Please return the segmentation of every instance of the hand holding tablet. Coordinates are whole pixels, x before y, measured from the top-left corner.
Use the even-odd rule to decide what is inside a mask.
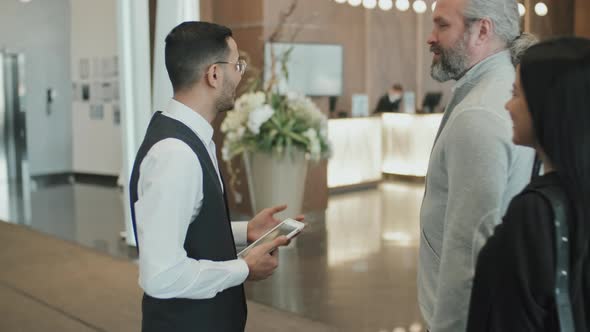
[[[291,239],[301,232],[301,230],[305,227],[304,223],[297,221],[293,219],[285,219],[279,224],[270,230],[246,248],[241,251],[238,255],[238,257],[242,257],[248,253],[251,249],[262,244],[272,242],[277,238],[281,236],[286,236],[289,240]]]

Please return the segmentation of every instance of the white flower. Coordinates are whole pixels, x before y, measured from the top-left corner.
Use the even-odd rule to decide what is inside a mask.
[[[303,96],[295,94],[290,94],[287,98],[289,102],[289,108],[294,114],[297,118],[305,122],[308,126],[315,127],[320,127],[323,122],[327,121],[326,117],[319,109],[316,105],[310,98]]]
[[[286,93],[286,97],[289,101],[293,101],[298,99],[301,98],[299,94],[296,92],[290,91]]]
[[[258,92],[254,93],[248,93],[243,95],[236,100],[235,107],[235,111],[243,111],[250,112],[264,105],[265,101],[265,94],[262,92]]]
[[[317,133],[315,129],[311,128],[309,128],[302,134],[311,141],[317,139]]]
[[[303,134],[303,136],[307,138],[309,141],[308,149],[311,156],[310,156],[312,160],[319,160],[321,152],[321,147],[317,132],[314,128],[308,128]]]
[[[271,118],[274,113],[274,111],[270,105],[266,104],[256,109],[249,113],[249,116],[247,125],[249,130],[253,133],[257,135],[260,131],[260,127],[267,121]]]
[[[222,154],[222,159],[225,161],[229,161],[231,158],[229,150],[228,144],[224,144],[221,150]]]
[[[262,131],[262,127],[274,116],[275,112],[280,112],[282,116],[292,122],[291,130],[295,130],[305,138],[305,144],[295,144],[296,148],[303,149],[308,158],[315,161],[329,157],[330,153],[330,144],[327,133],[327,118],[310,98],[295,92],[287,92],[281,108],[274,110],[267,102],[267,95],[261,91],[255,93],[246,93],[236,100],[233,111],[228,113],[221,126],[221,130],[225,134],[223,147],[221,152],[223,160],[230,160],[235,154],[250,151],[259,151],[271,149],[280,154],[286,149],[288,139],[274,140],[271,147],[259,145],[257,136],[271,135],[271,133]],[[277,135],[285,138],[292,133],[279,132],[275,130],[273,135]]]
[[[311,159],[316,161],[320,159],[321,155],[321,147],[319,141],[315,140],[310,146],[310,151]]]
[[[236,131],[236,139],[240,139],[244,136],[246,129],[243,127],[239,127]]]
[[[237,111],[232,111],[228,113],[221,126],[221,131],[225,133],[232,131],[239,130],[239,128],[243,128],[245,126],[248,116],[248,112]]]

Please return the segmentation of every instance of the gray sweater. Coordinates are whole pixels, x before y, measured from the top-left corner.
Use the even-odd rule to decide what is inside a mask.
[[[454,332],[465,331],[475,264],[479,251],[505,212],[510,201],[530,180],[534,156],[534,150],[515,146],[512,142],[512,122],[504,106],[510,97],[511,87],[515,78],[515,71],[508,51],[503,51],[484,60],[469,70],[453,89],[453,96],[445,112],[430,159],[426,181],[426,190],[421,211],[421,240],[419,253],[418,286],[419,303],[424,319],[432,332]]]

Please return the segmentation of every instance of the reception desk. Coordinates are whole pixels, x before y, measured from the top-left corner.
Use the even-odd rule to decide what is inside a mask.
[[[382,180],[382,131],[381,118],[377,117],[365,117],[363,118],[353,118],[331,119],[328,122],[328,135],[332,145],[332,156],[328,163],[327,176],[327,184],[330,189],[342,188],[376,182]]]
[[[431,114],[427,115],[396,113],[386,113],[379,116],[371,117],[332,119],[328,120],[328,135],[332,145],[332,157],[327,162],[323,161],[317,164],[311,163],[308,169],[303,206],[303,211],[318,211],[327,208],[329,193],[374,186],[381,182],[385,174],[419,177],[425,176],[431,149],[443,114]],[[241,159],[237,158],[234,163],[238,180],[228,193],[229,202],[232,211],[247,215],[253,215],[247,181],[244,176],[245,172]],[[220,166],[227,174],[227,165],[223,162]],[[217,141],[221,146],[222,138],[220,133]]]
[[[424,177],[427,171],[429,159],[436,135],[442,119],[443,114],[414,114],[392,113],[383,113],[382,118],[383,150],[383,157],[382,172],[386,174],[419,177]]]
[[[430,154],[438,128],[442,119],[442,114],[422,114],[385,113],[378,117],[332,119],[328,120],[328,133],[333,149],[333,154],[328,163],[327,176],[327,183],[329,189],[348,188],[361,185],[373,184],[381,180],[384,174],[418,177],[425,177]]]

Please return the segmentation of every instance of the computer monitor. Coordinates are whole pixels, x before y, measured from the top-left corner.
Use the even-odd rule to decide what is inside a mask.
[[[436,110],[435,109],[439,104],[442,98],[442,92],[427,92],[425,96],[424,97],[422,105],[423,107],[423,112],[426,113],[432,113]]]

